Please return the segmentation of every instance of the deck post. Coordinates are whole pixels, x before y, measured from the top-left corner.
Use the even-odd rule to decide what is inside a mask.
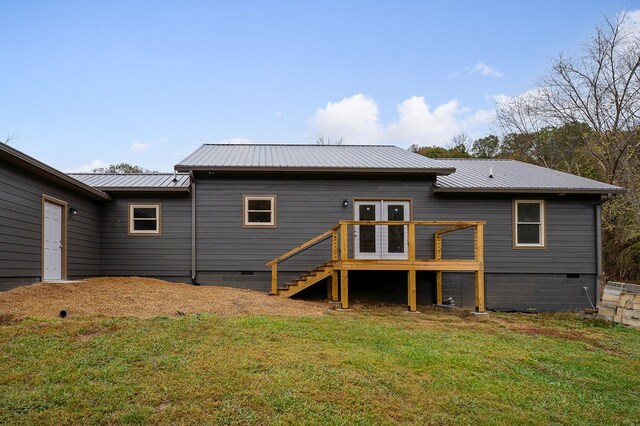
[[[416,259],[416,254],[415,233],[416,227],[415,223],[409,223],[408,228],[407,238],[408,240],[408,260],[413,261]]]
[[[348,260],[348,228],[347,224],[340,222],[340,260]]]
[[[348,302],[348,269],[341,265],[340,276],[340,293],[341,309],[347,309],[349,305]],[[340,227],[340,257],[342,261],[348,260],[348,225],[341,222]]]
[[[278,280],[277,273],[278,275],[277,268],[277,263],[272,264],[271,285],[271,290],[270,294],[273,295],[277,295],[278,293]]]
[[[416,269],[411,268],[408,272],[408,307],[410,312],[414,312],[417,310],[416,289]],[[408,237],[408,261],[415,261],[416,257],[416,253],[415,234],[416,227],[415,223],[409,223],[408,226],[407,239]]]
[[[331,287],[330,300],[336,302],[334,301],[338,301],[338,296],[339,298],[338,292],[339,286],[338,288],[339,278],[339,273],[336,269],[332,273],[332,274],[330,282],[331,282]]]
[[[340,292],[340,300],[342,309],[348,309],[349,306],[348,301],[348,270],[342,268],[341,272],[341,276],[340,283],[341,287]]]
[[[416,270],[411,268],[408,272],[408,306],[410,312],[414,312],[417,310],[416,287]]]
[[[442,271],[436,271],[436,304],[441,306],[443,302],[442,287]],[[436,233],[434,237],[435,251],[435,260],[442,260],[442,234]]]
[[[479,268],[475,273],[476,310],[476,312],[483,313],[485,310],[485,294],[484,271],[484,236],[483,231],[484,225],[481,223],[476,225],[474,231],[475,260],[480,264]]]
[[[332,255],[331,260],[336,262],[339,258],[338,234],[337,230],[332,231]]]

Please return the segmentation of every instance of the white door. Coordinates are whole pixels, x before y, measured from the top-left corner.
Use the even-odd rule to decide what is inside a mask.
[[[43,261],[44,265],[44,273],[43,280],[62,280],[62,264],[63,242],[62,233],[63,207],[57,204],[45,201],[44,210],[44,257]]]
[[[356,259],[408,259],[407,225],[355,225],[354,230],[354,251]],[[410,201],[393,201],[377,200],[375,201],[355,201],[355,220],[398,221],[410,221]]]

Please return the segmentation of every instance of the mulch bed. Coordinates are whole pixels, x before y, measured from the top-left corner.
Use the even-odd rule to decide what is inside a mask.
[[[187,315],[204,312],[224,316],[248,314],[294,316],[320,316],[327,312],[327,303],[294,300],[255,291],[215,286],[195,286],[188,284],[174,283],[150,278],[128,277],[101,277],[75,283],[41,283],[20,287],[4,292],[0,292],[0,316],[4,322],[31,317],[58,317],[62,310],[66,311],[68,317],[93,316],[105,316],[110,317],[131,316],[141,318]]]

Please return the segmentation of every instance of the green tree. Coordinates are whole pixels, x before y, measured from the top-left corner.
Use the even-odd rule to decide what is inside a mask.
[[[126,163],[120,163],[118,164],[112,164],[106,167],[99,168],[93,169],[93,173],[111,173],[115,174],[136,173],[156,173],[158,172],[145,169],[139,166],[133,165]]]
[[[571,57],[561,55],[553,60],[551,68],[539,81],[536,87],[525,94],[497,103],[497,121],[506,135],[502,148],[510,155],[528,157],[542,164],[553,162],[557,167],[627,188],[627,193],[603,204],[603,234],[605,253],[605,272],[609,279],[640,280],[640,264],[637,257],[640,252],[640,91],[640,40],[626,14],[622,14],[615,20],[607,20],[595,29],[595,34],[578,55]],[[578,126],[587,131],[574,131]],[[576,159],[570,158],[573,148]]]
[[[471,150],[471,154],[478,158],[496,158],[500,153],[500,139],[495,135],[492,134],[479,139],[474,141]]]

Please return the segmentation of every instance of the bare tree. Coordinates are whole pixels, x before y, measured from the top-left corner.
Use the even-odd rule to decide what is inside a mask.
[[[8,144],[15,139],[16,139],[16,135],[15,133],[13,134],[7,134],[5,138],[4,139],[0,139],[0,143]]]
[[[317,144],[322,145],[342,145],[343,143],[343,138],[341,137],[337,140],[332,141],[331,137],[327,137],[326,140],[324,136],[320,136],[316,141]]]
[[[610,183],[620,183],[621,168],[625,163],[625,159],[637,156],[640,151],[638,132],[640,124],[640,38],[627,28],[626,14],[622,14],[614,21],[606,19],[604,25],[597,27],[595,35],[584,47],[581,55],[572,58],[561,55],[554,60],[550,71],[539,82],[538,87],[524,94],[499,103],[497,107],[497,121],[505,133],[532,133],[548,126],[559,126],[570,123],[586,123],[593,131],[593,136],[589,142],[590,153],[601,168],[603,179]]]
[[[606,253],[609,262],[618,262],[622,252],[640,242],[640,212],[637,206],[640,201],[640,91],[640,38],[631,29],[627,17],[623,12],[615,20],[606,19],[602,25],[597,27],[591,40],[583,46],[581,53],[573,58],[561,54],[553,60],[551,68],[547,74],[539,80],[536,88],[520,96],[497,102],[497,122],[505,134],[530,135],[545,128],[557,128],[572,123],[583,123],[589,127],[585,144],[589,160],[596,168],[597,177],[609,183],[627,187],[628,193],[605,205],[604,213]],[[621,265],[612,274],[619,278],[629,276]],[[640,268],[635,259],[634,279],[640,278]]]

